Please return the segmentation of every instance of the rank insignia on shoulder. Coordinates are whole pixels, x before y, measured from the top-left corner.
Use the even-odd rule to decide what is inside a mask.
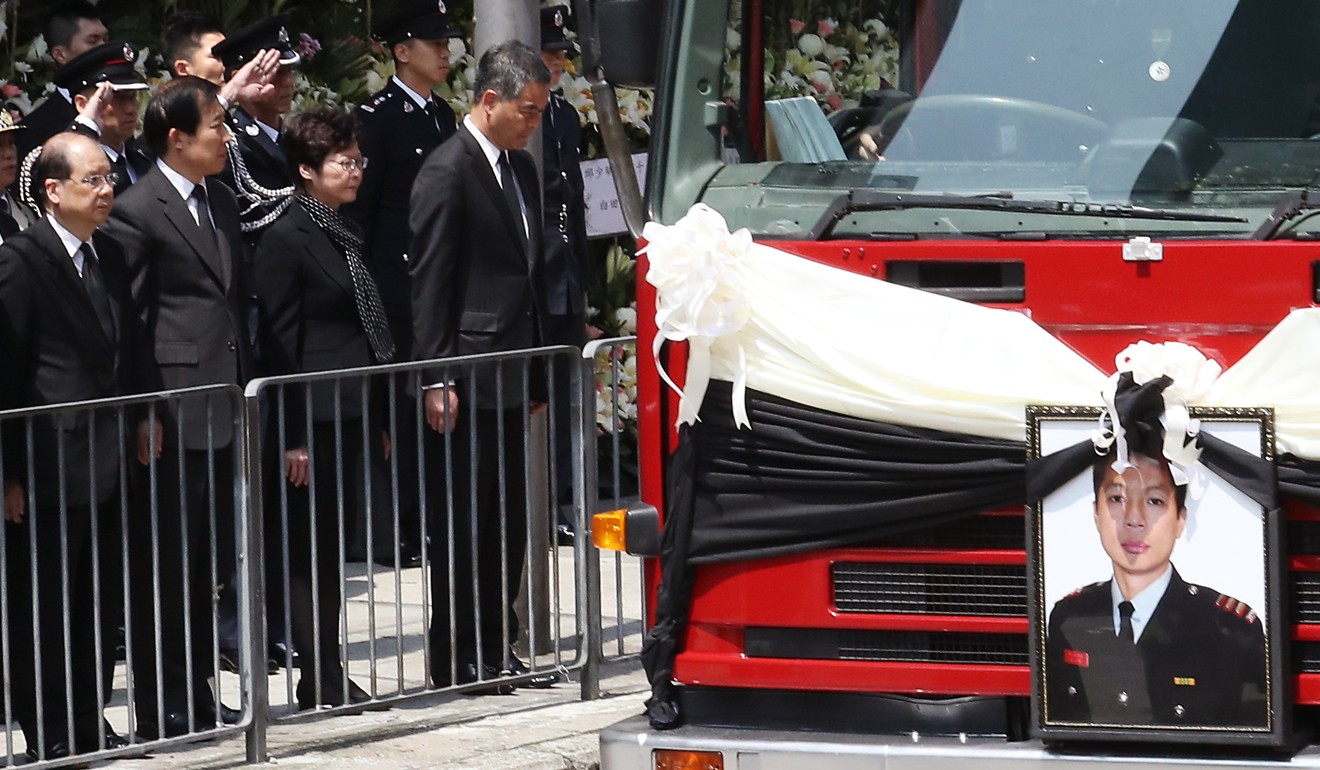
[[[1070,665],[1085,668],[1089,668],[1089,653],[1082,651],[1065,649],[1064,654],[1064,662]]]
[[[1173,677],[1173,684],[1176,686],[1196,686],[1196,679],[1193,677]]]
[[[1249,623],[1253,623],[1256,619],[1256,613],[1245,603],[1225,594],[1220,594],[1215,602],[1215,606],[1222,610],[1245,620]]]
[[[364,112],[369,113],[375,113],[375,107],[371,104],[365,104],[360,105],[360,109]]]

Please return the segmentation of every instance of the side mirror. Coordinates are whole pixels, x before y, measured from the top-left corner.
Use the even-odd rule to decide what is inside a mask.
[[[607,81],[614,85],[631,88],[654,88],[658,79],[659,61],[667,1],[663,0],[595,0],[595,9],[601,67]]]

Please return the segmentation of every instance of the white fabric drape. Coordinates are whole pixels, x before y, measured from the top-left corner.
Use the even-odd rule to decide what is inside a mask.
[[[1025,404],[1103,406],[1101,394],[1110,377],[1019,312],[983,307],[832,268],[754,242],[744,230],[730,234],[721,215],[699,203],[675,226],[648,224],[644,232],[649,266],[647,277],[658,289],[657,324],[664,339],[689,341],[692,352],[679,421],[694,420],[709,377],[734,382],[734,415],[740,415],[743,386],[821,409],[877,421],[1012,440],[1025,439]],[[1200,406],[1275,407],[1279,451],[1320,459],[1320,310],[1306,309],[1293,312],[1251,352],[1213,383]]]

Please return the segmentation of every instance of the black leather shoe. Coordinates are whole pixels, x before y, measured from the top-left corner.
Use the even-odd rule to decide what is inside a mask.
[[[472,661],[460,662],[457,667],[457,679],[451,683],[448,667],[433,673],[432,680],[436,688],[448,687],[454,684],[461,686],[485,681],[489,686],[468,689],[463,692],[467,695],[505,695],[513,693],[517,687],[513,682],[501,680],[502,673],[490,665],[481,666],[481,673],[479,677],[477,664]]]
[[[28,748],[25,752],[26,757],[32,761],[62,759],[71,756],[70,747],[67,741],[58,741],[47,746],[44,752],[39,752],[34,748]]]
[[[107,724],[104,728],[103,736],[104,738],[105,749],[118,749],[128,746],[129,742],[123,737],[119,735],[112,729]]]
[[[242,714],[241,710],[230,708],[220,703],[218,717],[218,721],[225,725],[232,725],[239,724],[242,719]]]
[[[537,689],[544,689],[549,688],[560,681],[560,675],[554,671],[541,671],[533,672],[528,665],[515,656],[511,654],[505,660],[504,666],[511,676],[518,677],[528,676],[522,682],[525,686]]]
[[[238,674],[240,670],[238,662],[240,657],[238,650],[221,648],[218,652],[218,666],[221,671]]]
[[[322,681],[320,704],[316,703],[314,682],[310,677],[302,676],[295,691],[299,710],[315,708],[319,705],[334,707],[350,704],[356,705],[371,702],[371,695],[350,679],[348,683],[347,699],[341,691],[341,680],[335,676],[332,681]],[[378,710],[388,710],[388,704],[381,703]]]
[[[140,721],[137,726],[136,733],[139,738],[148,741],[182,736],[190,733],[187,714],[183,712],[166,712],[164,715],[163,732],[154,721]],[[212,725],[207,723],[204,716],[200,714],[197,717],[196,729],[199,731],[211,729]]]
[[[398,565],[400,569],[407,569],[421,566],[422,561],[420,552],[416,550],[402,549],[399,554],[399,558]],[[377,565],[382,567],[391,568],[395,567],[395,561],[393,552],[382,555],[373,557],[372,561]]]

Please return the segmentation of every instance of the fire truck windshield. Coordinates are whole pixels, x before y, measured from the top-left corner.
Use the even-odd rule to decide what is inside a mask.
[[[725,45],[725,95],[718,163],[691,167],[706,176],[698,198],[762,236],[806,238],[841,195],[854,191],[1065,203],[1159,210],[1163,217],[1065,216],[1047,206],[882,206],[843,212],[832,226],[834,237],[994,237],[1028,232],[1063,238],[1129,237],[1138,232],[1162,237],[1247,238],[1264,231],[1274,207],[1312,187],[1320,170],[1320,4],[1276,4],[1255,0],[881,0],[845,4],[852,16],[798,20],[788,0],[732,1]],[[1307,237],[1320,232],[1320,221],[1308,207],[1267,232],[1269,237]],[[761,10],[758,42],[741,16]],[[670,147],[667,174],[683,170]],[[759,83],[742,70],[759,67]],[[763,49],[763,63],[745,53]]]

